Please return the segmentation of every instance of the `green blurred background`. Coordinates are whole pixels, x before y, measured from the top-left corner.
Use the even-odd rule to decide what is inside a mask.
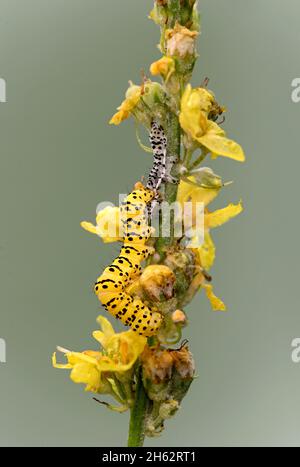
[[[0,76],[7,81],[7,104],[0,104],[0,193],[1,215],[0,251],[1,297],[0,334],[7,341],[7,363],[0,366],[0,444],[24,446],[117,446],[126,443],[128,414],[118,415],[105,410],[68,379],[68,373],[51,369],[50,355],[57,344],[76,350],[93,347],[90,335],[100,308],[92,292],[92,284],[96,276],[117,251],[117,245],[106,246],[79,228],[80,220],[93,220],[97,203],[105,200],[117,202],[117,192],[125,193],[151,166],[151,156],[141,151],[135,141],[133,123],[127,122],[118,128],[108,127],[107,121],[121,101],[129,79],[139,81],[141,68],[148,69],[149,63],[158,58],[158,28],[147,19],[153,0],[0,0]],[[147,441],[148,446],[195,446],[300,445],[299,427],[300,405],[300,366],[291,362],[291,340],[300,336],[299,298],[299,222],[298,193],[300,161],[298,152],[300,106],[291,102],[291,80],[299,76],[299,27],[300,5],[298,0],[201,0],[202,34],[199,43],[200,58],[194,76],[195,86],[208,76],[220,102],[229,108],[225,125],[230,136],[243,144],[247,154],[247,165],[220,158],[210,165],[227,180],[235,180],[214,203],[215,208],[244,199],[245,214],[213,233],[219,255],[213,272],[216,291],[229,306],[229,314],[213,314],[204,296],[200,294],[188,309],[191,326],[185,332],[196,360],[198,377],[176,418],[168,422],[162,438]]]

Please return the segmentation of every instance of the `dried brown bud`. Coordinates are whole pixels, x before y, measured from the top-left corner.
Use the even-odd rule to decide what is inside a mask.
[[[187,346],[183,345],[180,349],[176,350],[170,349],[164,349],[160,347],[152,348],[146,347],[141,357],[143,369],[143,383],[148,396],[154,403],[152,413],[149,413],[146,425],[146,432],[148,436],[155,436],[163,431],[164,425],[164,421],[174,416],[179,408],[182,400],[185,396],[193,380],[195,370],[193,356],[189,351]]]
[[[144,374],[145,377],[155,384],[159,384],[165,382],[170,381],[173,375],[174,371],[176,371],[182,379],[192,379],[195,371],[194,360],[187,346],[186,345],[177,350],[170,349],[152,348],[146,347],[142,355],[142,359]]]
[[[169,351],[158,348],[150,349],[147,345],[141,357],[143,365],[144,376],[155,384],[160,384],[161,382],[171,380],[173,364],[173,359],[172,355]]]
[[[172,352],[173,362],[174,362],[174,366],[181,377],[182,378],[184,379],[189,378],[187,379],[193,378],[195,370],[195,367],[193,358],[187,346],[183,346],[181,349]]]

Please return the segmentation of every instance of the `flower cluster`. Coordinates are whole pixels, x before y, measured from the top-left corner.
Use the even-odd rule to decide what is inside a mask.
[[[97,342],[101,344],[101,350],[88,350],[81,352],[75,352],[60,348],[57,349],[65,353],[67,360],[67,364],[57,364],[56,353],[54,353],[52,361],[55,368],[71,370],[70,377],[74,383],[85,384],[85,390],[93,393],[110,395],[122,404],[117,408],[108,404],[109,408],[120,411],[127,410],[131,405],[133,401],[133,395],[131,389],[131,382],[134,365],[146,346],[146,338],[137,334],[130,330],[126,332],[119,333],[115,333],[113,327],[106,318],[100,316],[97,318],[102,330],[93,331],[93,336]]]
[[[206,278],[208,273],[214,265],[216,254],[216,248],[210,233],[211,229],[221,226],[238,215],[244,210],[241,202],[237,204],[230,204],[226,207],[212,212],[209,211],[207,206],[217,197],[223,185],[221,178],[215,175],[211,169],[203,168],[198,170],[196,174],[181,182],[178,191],[178,202],[183,203],[189,201],[194,205],[198,203],[203,203],[205,207],[204,222],[204,242],[201,246],[194,250],[196,258],[196,262],[199,266],[196,283],[205,289],[207,296],[210,301],[214,311],[226,311],[226,306],[222,301],[214,295],[212,284],[207,284]],[[195,221],[193,213],[191,223],[193,227]],[[209,275],[209,281],[212,279]],[[194,235],[197,236],[197,231]],[[196,244],[198,242],[194,239]]]

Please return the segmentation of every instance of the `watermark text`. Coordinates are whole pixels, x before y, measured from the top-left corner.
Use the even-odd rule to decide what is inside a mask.
[[[130,207],[128,212],[124,211],[122,212],[110,202],[103,202],[99,203],[96,210],[97,216],[97,224],[94,231],[101,237],[108,239],[123,238],[132,231],[134,236],[149,237],[155,238],[159,237],[164,238],[185,239],[185,246],[188,248],[198,248],[203,245],[205,232],[205,208],[204,203],[200,202],[195,203],[189,202],[180,203],[180,202],[169,203],[164,201],[154,201],[153,205],[138,203]],[[127,196],[123,194],[119,196],[120,206]],[[151,225],[151,232],[148,236],[146,225]]]
[[[293,349],[291,356],[293,362],[296,363],[300,363],[300,338],[296,338],[292,341],[291,345]]]
[[[0,103],[5,103],[7,102],[6,85],[6,81],[2,78],[0,78]]]
[[[300,78],[294,78],[291,84],[292,88],[292,92],[291,97],[293,103],[300,103]]]
[[[6,363],[6,341],[2,338],[0,338],[0,364],[2,363]]]

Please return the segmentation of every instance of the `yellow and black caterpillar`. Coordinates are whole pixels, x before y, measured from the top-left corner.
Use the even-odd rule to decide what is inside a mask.
[[[156,334],[162,322],[162,314],[152,311],[139,299],[135,299],[126,292],[126,288],[134,278],[141,274],[141,264],[152,252],[152,248],[146,245],[151,235],[151,229],[148,225],[146,213],[147,206],[155,198],[155,193],[152,189],[145,188],[142,184],[138,184],[135,189],[125,200],[120,207],[121,221],[123,225],[123,238],[124,242],[119,255],[112,264],[108,266],[97,280],[95,287],[95,293],[105,309],[124,324],[131,327],[132,330],[146,337]]]

